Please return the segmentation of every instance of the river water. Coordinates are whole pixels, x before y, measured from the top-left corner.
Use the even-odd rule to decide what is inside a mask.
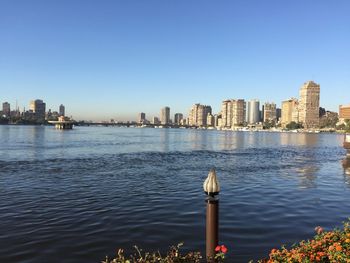
[[[146,250],[167,251],[169,246],[184,241],[184,250],[205,250],[205,196],[201,186],[211,168],[215,167],[221,184],[220,203],[220,243],[229,247],[228,262],[246,262],[267,256],[270,250],[282,244],[290,245],[302,239],[311,238],[314,233],[314,227],[319,225],[327,229],[338,227],[350,216],[350,176],[345,174],[341,161],[346,157],[342,146],[343,136],[332,134],[300,134],[296,133],[242,132],[203,130],[98,127],[78,127],[69,131],[59,131],[52,127],[36,126],[0,126],[0,262],[100,262],[107,255],[112,256],[119,247],[130,253],[134,244]]]

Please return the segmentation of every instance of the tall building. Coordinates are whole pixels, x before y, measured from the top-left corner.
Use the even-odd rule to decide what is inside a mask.
[[[160,118],[161,124],[166,125],[170,124],[170,109],[169,107],[165,107],[161,109]]]
[[[280,121],[282,114],[282,109],[281,108],[277,108],[276,111],[276,115],[277,121]]]
[[[231,128],[235,126],[241,126],[243,125],[245,121],[246,109],[246,104],[244,100],[242,99],[228,99],[222,102],[221,113],[221,127],[226,128]]]
[[[339,121],[343,123],[346,121],[344,120],[350,120],[350,105],[340,105],[339,108]]]
[[[276,104],[274,103],[267,103],[269,102],[265,103],[263,113],[263,118],[264,122],[272,121],[276,121],[277,117]]]
[[[207,126],[207,118],[208,114],[211,114],[212,112],[211,106],[205,105],[199,105],[198,110],[198,119],[197,126]]]
[[[319,122],[320,120],[319,115],[320,89],[320,85],[312,81],[307,81],[300,89],[299,110],[299,120],[306,129],[313,128],[319,128]]]
[[[62,103],[59,107],[59,116],[65,116],[65,107]]]
[[[246,104],[244,100],[243,99],[239,99],[237,100],[233,100],[231,101],[232,105],[232,121],[231,126],[243,126],[245,122],[246,108]]]
[[[260,122],[260,104],[259,100],[249,100],[247,104],[247,120],[248,124],[255,124]]]
[[[214,120],[215,122],[214,117],[211,113],[208,113],[207,118],[207,119],[206,123],[208,127],[214,127]]]
[[[142,112],[138,114],[138,123],[144,123],[146,120],[146,114]]]
[[[221,115],[215,114],[214,117],[214,127],[218,127],[219,125],[219,117],[221,120]]]
[[[207,126],[207,120],[208,114],[211,114],[212,112],[211,106],[206,105],[202,105],[198,103],[193,105],[189,112],[189,125],[193,126],[204,127],[202,126]]]
[[[174,116],[174,123],[178,125],[180,125],[183,118],[183,114],[181,113],[176,113]]]
[[[299,122],[298,111],[298,100],[294,98],[292,98],[288,100],[282,102],[281,117],[281,124],[284,129],[289,123],[290,123],[293,121],[297,123]]]
[[[158,118],[159,117],[153,117],[153,121],[152,122],[153,124],[158,125],[160,122]]]
[[[11,111],[10,104],[8,102],[4,102],[2,106],[2,114],[6,116],[6,117],[10,117]]]
[[[232,124],[232,101],[228,99],[222,102],[221,113],[221,123],[222,127],[227,128],[231,128]]]
[[[45,119],[46,105],[42,100],[36,99],[38,100],[32,100],[30,103],[30,109],[34,114],[36,120],[39,121],[44,121]]]
[[[188,119],[184,118],[180,120],[180,125],[185,126],[187,125],[187,120]]]

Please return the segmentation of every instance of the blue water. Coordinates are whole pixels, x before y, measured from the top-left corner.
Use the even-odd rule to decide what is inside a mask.
[[[205,250],[205,195],[201,187],[211,167],[215,167],[222,187],[220,195],[220,242],[229,248],[228,262],[247,262],[251,259],[266,257],[271,249],[282,244],[290,245],[302,239],[311,238],[314,233],[314,227],[319,225],[327,229],[342,226],[342,222],[350,216],[350,176],[345,174],[342,162],[346,152],[341,148],[343,136],[333,134],[300,134],[294,133],[240,132],[201,130],[98,127],[78,127],[70,131],[59,131],[51,127],[37,126],[0,126],[0,262],[100,262],[106,255],[113,256],[117,248],[123,248],[130,254],[133,244],[147,250],[167,251],[169,246],[185,241],[184,250]]]

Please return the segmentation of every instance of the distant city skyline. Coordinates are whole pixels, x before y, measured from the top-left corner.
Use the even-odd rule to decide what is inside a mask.
[[[194,104],[190,109],[188,115],[181,113],[175,113],[173,120],[170,113],[171,108],[167,106],[161,108],[159,115],[155,114],[150,117],[146,118],[146,113],[142,112],[137,113],[137,117],[128,119],[100,119],[95,121],[131,121],[141,123],[151,123],[155,124],[158,120],[162,124],[179,123],[179,114],[181,115],[181,119],[185,117],[185,122],[188,117],[189,125],[203,126],[207,126],[207,113],[211,113],[210,114],[214,123],[214,115],[222,114],[222,127],[229,127],[242,124],[244,121],[249,124],[255,124],[265,119],[274,120],[277,116],[278,111],[282,111],[282,122],[284,126],[291,121],[300,122],[304,123],[305,112],[293,106],[293,101],[299,102],[294,96],[286,100],[281,102],[279,108],[278,103],[272,102],[272,104],[268,101],[262,102],[258,99],[247,100],[243,99],[227,99],[221,102],[221,106],[220,110],[216,112],[212,112],[212,105],[202,105],[198,103]],[[312,81],[307,81],[301,86],[300,90],[301,108],[306,107],[306,100],[314,99],[313,114],[314,118],[318,118],[321,110],[330,111],[319,104],[320,98],[320,86]],[[40,108],[41,115],[45,115],[46,103],[39,99],[29,101],[29,110],[36,113],[36,103],[43,104]],[[25,107],[21,110],[16,100],[16,105],[13,109],[7,101],[3,101],[3,113],[14,111],[24,112]],[[317,86],[318,91],[316,97],[308,96],[305,89],[310,85]],[[58,111],[52,110],[61,116],[65,116],[65,106],[60,104]],[[78,119],[71,116],[76,120],[93,120],[93,118]],[[51,113],[52,109],[49,107],[47,112]],[[299,118],[300,111],[304,117]],[[339,112],[340,104],[337,110],[332,112]],[[266,109],[271,112],[265,112]],[[293,116],[295,117],[288,117],[288,115]]]
[[[220,112],[223,99],[240,98],[247,100],[258,99],[261,107],[265,102],[275,102],[280,109],[281,102],[298,96],[300,86],[311,79],[321,85],[320,106],[332,111],[338,111],[341,104],[346,105],[350,103],[349,47],[350,43],[350,2],[343,0],[332,3],[326,0],[285,2],[269,0],[263,1],[196,1],[192,0],[171,2],[157,0],[149,1],[81,1],[64,0],[57,2],[33,0],[29,1],[0,1],[0,33],[2,37],[0,44],[0,102],[8,101],[14,110],[17,101],[19,107],[29,109],[29,100],[44,99],[48,109],[57,110],[62,102],[67,108],[67,115],[72,115],[75,119],[96,120],[137,120],[138,113],[145,112],[148,119],[159,115],[160,108],[170,106],[172,119],[174,113],[188,114],[189,108],[195,103],[211,105],[213,113]]]
[[[146,118],[146,113],[140,112],[136,121],[127,120],[143,127],[149,127],[150,124],[155,125],[182,127],[193,127],[213,129],[239,130],[243,129],[250,129],[301,128],[310,129],[329,128],[333,129],[338,126],[345,125],[349,117],[349,105],[339,105],[339,113],[330,111],[320,106],[320,85],[312,81],[307,81],[301,87],[299,91],[299,98],[291,98],[285,101],[282,101],[281,108],[277,108],[276,103],[266,102],[260,106],[260,101],[255,99],[246,102],[244,99],[227,99],[221,102],[221,111],[213,114],[211,105],[194,104],[190,109],[187,117],[180,113],[174,113],[174,120],[170,118],[171,109],[167,106],[161,108],[159,117],[153,115],[152,120]],[[51,121],[69,120],[70,118],[65,115],[65,107],[62,103],[59,107],[59,112],[50,110],[46,111],[46,104],[43,100],[38,99],[30,101],[29,111],[20,111],[17,105],[15,110],[11,110],[11,105],[7,102],[2,102],[2,111],[0,111],[0,119],[2,124],[43,124]],[[109,120],[102,120],[103,123],[120,124],[120,120],[111,119]],[[59,125],[60,130],[65,128]]]

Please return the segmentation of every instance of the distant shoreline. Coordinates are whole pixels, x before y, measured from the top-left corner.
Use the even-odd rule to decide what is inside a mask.
[[[177,126],[161,126],[163,125],[155,126],[138,126],[134,124],[120,123],[116,124],[108,123],[89,123],[79,124],[78,123],[73,126],[78,127],[116,127],[133,128],[144,129],[142,128],[165,129],[184,129],[199,130],[220,131],[243,132],[260,132],[283,133],[301,133],[306,134],[304,133],[311,134],[325,133],[338,134],[344,134],[348,132],[341,130],[324,129],[306,130],[299,129],[301,130],[293,130],[271,129],[249,129],[244,127],[237,129],[219,129],[212,127],[199,127]],[[0,126],[40,126],[55,127],[51,124],[27,124],[23,123],[19,124],[2,123]]]

